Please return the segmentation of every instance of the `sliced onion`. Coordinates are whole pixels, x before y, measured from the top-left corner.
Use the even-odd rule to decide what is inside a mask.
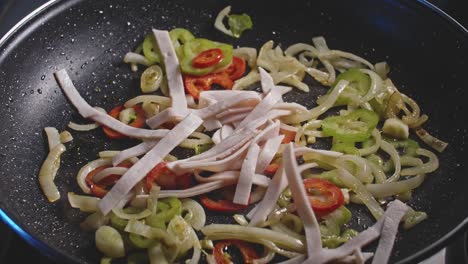
[[[161,244],[159,243],[154,243],[154,245],[150,246],[148,249],[148,255],[150,260],[150,264],[168,264],[169,262],[166,258]]]
[[[170,107],[171,105],[171,100],[169,97],[154,95],[141,95],[131,99],[126,102],[125,101],[124,107],[129,108],[133,106],[141,103],[150,102],[156,103],[156,104],[164,106],[164,108]]]
[[[57,187],[54,182],[55,177],[60,166],[60,156],[66,149],[64,145],[60,143],[60,144],[54,147],[48,154],[47,158],[43,163],[40,169],[38,178],[42,190],[44,194],[47,198],[49,202],[54,202],[60,199],[60,193]]]
[[[182,202],[182,206],[183,210],[189,212],[186,214],[191,216],[189,217],[184,217],[184,218],[194,229],[198,231],[199,230],[204,226],[205,226],[206,219],[206,215],[204,209],[199,203],[194,200],[190,199],[183,199]]]
[[[400,178],[401,166],[400,157],[396,149],[389,143],[385,141],[381,141],[381,146],[382,150],[389,154],[394,165],[395,169],[395,170],[392,176],[387,179],[386,182],[392,182],[396,181]]]
[[[65,130],[66,131],[61,132],[60,135],[60,141],[62,144],[67,143],[73,140],[73,137],[70,132]]]
[[[234,85],[232,89],[233,90],[242,90],[246,88],[255,83],[260,81],[260,77],[259,73],[256,69],[252,69],[247,75],[235,81]]]
[[[194,149],[201,145],[210,144],[214,143],[213,142],[209,136],[203,133],[199,132],[193,132],[187,139],[183,140],[181,144],[179,144],[179,147]]]
[[[121,235],[115,228],[108,226],[102,226],[95,232],[95,240],[96,246],[100,252],[109,257],[115,258],[119,258],[125,256],[125,252],[124,243]]]
[[[176,243],[176,239],[175,237],[164,230],[157,228],[153,228],[145,224],[140,221],[134,220],[130,220],[126,226],[125,229],[126,232],[135,234],[140,235],[147,238],[152,239],[162,240],[166,245],[175,245]]]
[[[369,192],[363,184],[346,170],[339,168],[338,171],[340,175],[340,181],[348,188],[354,191],[367,207],[371,213],[376,219],[380,219],[384,213],[383,209],[380,206],[373,196]]]
[[[111,168],[107,168],[94,175],[93,180],[95,182],[99,182],[108,177],[112,175],[121,175],[125,174],[128,170],[128,168],[122,167],[109,167]]]
[[[415,131],[418,137],[424,142],[439,152],[443,152],[448,145],[449,144],[429,134],[425,129],[421,128],[416,128]]]
[[[50,151],[58,145],[61,144],[60,137],[60,135],[57,129],[53,127],[45,127],[44,130],[46,134],[48,139],[49,151]]]
[[[252,69],[256,68],[257,52],[258,51],[254,48],[245,47],[241,47],[233,50],[233,55],[236,56],[240,57],[246,60],[248,65]]]
[[[233,33],[229,30],[227,29],[223,22],[223,19],[228,16],[231,10],[231,6],[227,6],[219,12],[215,20],[214,27],[225,34],[230,36],[235,37]]]
[[[72,192],[68,192],[68,199],[71,206],[71,207],[80,209],[80,211],[85,212],[94,212],[98,211],[97,204],[100,199],[95,197],[88,196],[78,195]]]
[[[141,78],[140,86],[142,93],[149,93],[157,91],[159,89],[161,82],[163,78],[163,73],[161,68],[157,65],[153,65],[149,67],[142,73]]]
[[[383,61],[384,62],[379,62],[375,64],[374,69],[375,67],[375,71],[383,80],[387,79],[387,76],[390,71],[390,67],[387,62]]]
[[[373,138],[374,142],[375,143],[371,146],[366,148],[358,149],[360,155],[363,156],[367,156],[374,153],[378,151],[380,147],[382,141],[380,132],[376,129],[374,129],[371,134]]]
[[[293,238],[283,233],[278,232],[274,231],[264,228],[245,226],[234,225],[226,224],[213,224],[205,226],[201,229],[202,233],[206,236],[206,239],[216,240],[231,239],[237,239],[247,241],[254,243],[261,243],[258,241],[263,240],[270,241],[274,243],[278,246],[285,249],[290,250],[297,252],[305,252],[304,244],[301,240]]]
[[[77,124],[73,122],[69,122],[68,125],[68,127],[76,131],[89,131],[98,128],[100,125],[96,123],[88,124]]]
[[[104,166],[111,166],[113,161],[109,158],[102,158],[90,162],[81,168],[77,175],[77,180],[78,184],[83,192],[87,194],[91,194],[91,191],[85,180],[87,175],[92,171],[99,167]]]
[[[395,195],[409,191],[418,187],[421,185],[425,178],[424,174],[422,174],[411,178],[411,179],[394,182],[389,182],[378,184],[367,184],[366,189],[376,198],[383,198]]]
[[[420,148],[416,149],[416,154],[424,156],[425,156],[430,159],[429,160],[428,162],[421,165],[410,168],[406,168],[401,170],[401,175],[403,176],[421,174],[429,173],[434,171],[439,167],[439,163],[438,159],[436,155],[430,151]]]
[[[152,64],[142,55],[137,53],[131,52],[127,52],[129,53],[125,54],[124,59],[123,59],[125,63],[130,63],[139,64],[147,66],[149,66]]]
[[[132,214],[125,213],[122,209],[118,208],[119,209],[116,208],[112,209],[112,211],[116,216],[122,219],[131,220],[139,220],[147,217],[151,215],[152,212],[150,210],[146,209],[138,213]]]

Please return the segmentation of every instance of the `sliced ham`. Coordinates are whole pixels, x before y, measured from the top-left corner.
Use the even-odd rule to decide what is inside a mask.
[[[282,163],[274,175],[274,176],[261,202],[250,212],[249,212],[248,216],[251,220],[249,224],[251,226],[256,226],[262,223],[266,220],[268,216],[273,210],[281,193],[282,193],[287,186],[288,181],[287,180],[284,169]]]
[[[289,143],[283,153],[283,165],[289,184],[295,205],[303,223],[307,244],[307,255],[314,260],[315,263],[324,263],[323,259],[324,257],[322,249],[322,245],[319,225],[309,201],[302,179],[297,167],[296,156],[294,152],[294,147],[293,143]]]
[[[135,157],[139,156],[144,154],[154,147],[157,143],[159,141],[147,141],[139,144],[133,147],[124,150],[120,152],[112,158],[112,163],[115,167],[116,166],[126,160]]]
[[[157,30],[153,29],[153,33],[155,37],[164,62],[166,75],[168,81],[169,93],[172,100],[172,106],[181,116],[185,116],[187,112],[187,103],[185,95],[185,91],[180,67],[179,62],[168,31]]]
[[[99,208],[104,215],[108,214],[131,190],[149,171],[167,155],[186,138],[198,128],[202,124],[202,120],[193,114],[190,114],[181,122],[177,125],[163,138],[144,156],[126,172],[99,203]]]
[[[185,117],[186,116],[180,115],[180,110],[175,110],[171,107],[166,109],[158,114],[146,120],[146,124],[150,127],[154,129],[157,128],[166,123],[169,122],[179,121]]]
[[[222,172],[216,173],[208,177],[203,177],[198,174],[200,173],[195,172],[194,175],[195,175],[195,179],[199,182],[208,182],[217,181],[224,180],[222,181],[236,180],[238,179],[240,175],[240,171],[224,171]],[[253,184],[264,187],[268,187],[271,180],[267,177],[263,175],[259,174],[254,174],[253,179]]]
[[[216,115],[224,111],[236,106],[241,107],[252,107],[258,104],[260,100],[258,93],[254,92],[243,92],[236,96],[230,96],[205,107],[200,109],[193,110],[200,118],[205,119]]]
[[[384,223],[382,228],[380,240],[372,262],[374,264],[383,263],[387,263],[390,257],[395,240],[396,234],[397,234],[400,221],[409,209],[409,207],[402,202],[398,200],[393,200],[389,205],[387,210],[384,215]]]
[[[70,101],[77,109],[80,114],[85,118],[89,118],[120,133],[131,137],[145,139],[155,139],[164,137],[168,132],[168,130],[164,129],[155,130],[141,129],[129,126],[108,115],[97,110],[90,106],[80,95],[73,84],[66,70],[63,69],[56,72],[55,76],[59,84],[67,97]]]
[[[249,199],[250,193],[252,189],[253,178],[255,174],[255,172],[258,156],[260,151],[260,147],[255,143],[251,144],[247,153],[246,157],[243,162],[240,175],[238,179],[236,190],[234,197],[233,202],[238,204],[247,205],[249,204]]]
[[[237,129],[241,128],[245,126],[253,121],[265,116],[281,98],[281,95],[270,88],[275,86],[272,78],[266,71],[261,68],[259,68],[261,76],[261,81],[262,87],[270,87],[268,94],[261,101],[239,125]]]

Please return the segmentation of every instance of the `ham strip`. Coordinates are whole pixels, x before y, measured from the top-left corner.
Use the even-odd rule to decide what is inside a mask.
[[[184,86],[182,76],[178,59],[176,55],[175,50],[168,31],[164,31],[158,30],[153,29],[153,33],[155,37],[162,56],[163,57],[168,83],[169,91],[172,101],[172,106],[174,110],[178,112],[180,116],[185,116],[187,112],[187,103],[185,95]]]
[[[168,132],[168,130],[164,129],[155,130],[141,129],[129,126],[110,116],[95,109],[88,104],[80,95],[73,84],[66,70],[63,69],[56,72],[55,76],[60,86],[67,97],[70,101],[77,109],[80,114],[85,118],[89,118],[118,132],[133,138],[148,139],[163,138]]]
[[[173,110],[175,109],[171,107],[166,109],[158,114],[146,120],[146,124],[150,127],[154,129],[168,122],[178,121],[184,118],[185,117],[181,115],[180,116],[179,111]]]
[[[381,234],[380,240],[372,262],[374,264],[383,263],[387,263],[390,257],[391,252],[394,244],[400,221],[409,209],[407,205],[402,202],[398,200],[395,200],[390,203],[388,208],[384,215],[384,224],[382,229]]]
[[[233,202],[238,204],[247,205],[249,204],[249,199],[256,167],[258,156],[260,151],[260,147],[255,143],[250,145],[250,146],[245,159],[242,165],[240,176],[239,176],[235,194],[234,197]]]
[[[287,181],[284,169],[281,163],[280,166],[276,172],[261,202],[247,215],[251,220],[248,226],[256,226],[260,224],[265,221],[276,205],[278,199],[280,195],[284,190],[287,186]]]
[[[200,118],[205,119],[216,115],[228,109],[232,108],[236,106],[243,107],[252,107],[258,104],[260,100],[258,94],[255,92],[245,92],[235,96],[231,96],[217,102],[206,107],[199,109],[193,110]]]
[[[228,109],[216,115],[216,118],[219,119],[229,115],[241,113],[244,113],[252,111],[253,107],[237,107],[239,108],[234,108]]]
[[[131,190],[149,171],[167,155],[186,138],[198,128],[201,124],[202,120],[193,114],[190,114],[181,122],[177,125],[163,138],[138,162],[131,167],[119,180],[99,203],[99,208],[104,215],[108,214]]]
[[[126,160],[135,157],[145,154],[147,152],[156,145],[158,141],[146,141],[128,149],[123,150],[112,158],[112,162],[113,166],[116,166]]]
[[[279,136],[268,139],[265,144],[261,152],[260,152],[256,168],[256,173],[263,173],[269,164],[270,164],[279,148],[284,137],[284,135],[279,135]]]
[[[240,177],[240,172],[238,171],[225,171],[217,173],[216,173],[208,177],[203,177],[198,174],[200,173],[195,172],[195,179],[199,182],[208,182],[217,181],[224,180],[222,181],[232,180],[236,180]],[[264,187],[268,187],[271,180],[267,177],[263,175],[259,174],[254,174],[253,179],[253,184]]]
[[[322,253],[322,245],[319,225],[309,201],[301,176],[298,172],[296,157],[293,143],[289,143],[283,153],[283,164],[286,175],[287,176],[293,199],[300,217],[303,222],[307,245],[307,255],[315,261],[310,263],[324,263],[323,259],[324,257]]]
[[[270,87],[269,91],[271,90],[243,121],[239,125],[237,129],[241,128],[249,124],[253,121],[265,116],[281,98],[280,94],[271,89],[271,87],[274,87],[274,83],[272,78],[266,71],[261,68],[259,68],[261,76],[261,81],[262,87]]]

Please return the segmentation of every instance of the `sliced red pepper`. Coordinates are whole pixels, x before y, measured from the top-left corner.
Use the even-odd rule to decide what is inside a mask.
[[[128,125],[133,127],[140,128],[144,127],[145,123],[145,113],[141,106],[139,105],[134,105],[132,108],[134,109],[136,114],[136,118],[130,123]],[[116,139],[125,138],[126,136],[109,128],[110,127],[103,126],[103,130],[106,135],[110,138],[112,139]],[[124,106],[118,106],[114,108],[108,113],[108,114],[114,118],[118,119],[120,112],[125,109]]]
[[[148,191],[151,190],[153,184],[155,181],[157,185],[164,189],[185,189],[190,187],[193,185],[192,178],[192,174],[188,173],[180,175],[177,175],[168,168],[166,162],[159,162],[146,176],[146,187]]]
[[[238,212],[243,210],[248,207],[246,206],[248,205],[242,205],[233,203],[232,201],[226,200],[221,200],[215,201],[210,198],[206,195],[201,195],[199,198],[202,205],[209,210],[220,212]]]
[[[202,69],[210,67],[215,65],[221,61],[224,57],[224,55],[221,49],[219,48],[212,48],[214,49],[209,49],[202,52],[195,57],[192,61],[192,65],[193,67]]]
[[[284,136],[284,137],[281,143],[284,144],[291,143],[289,142],[294,141],[296,136],[296,132],[288,130],[282,129],[280,129],[280,134],[283,134]]]
[[[326,180],[314,178],[304,179],[304,184],[305,188],[309,195],[309,200],[314,211],[320,214],[325,214],[329,213],[333,211],[344,204],[344,197],[342,191],[337,186],[330,182]]]
[[[88,174],[85,179],[86,184],[88,185],[91,191],[92,195],[93,195],[100,198],[104,197],[107,193],[108,191],[107,187],[114,185],[116,181],[120,179],[121,175],[114,174],[110,175],[97,183],[93,180],[94,176],[103,170],[112,166],[100,166],[95,169],[89,173]],[[116,167],[124,167],[128,168],[132,166],[132,164],[126,163],[122,163],[124,164],[120,164]]]
[[[234,56],[232,60],[231,64],[225,71],[229,76],[231,80],[235,81],[243,76],[246,70],[246,64],[245,60],[239,57]]]
[[[226,89],[232,89],[234,82],[230,79],[228,74],[224,72],[217,73],[213,73],[202,76],[198,76],[186,75],[184,77],[184,83],[187,94],[188,93],[196,99],[199,99],[200,92],[210,90],[212,85],[213,84],[217,84]]]
[[[234,246],[239,249],[243,257],[243,263],[249,264],[254,263],[254,260],[260,258],[256,252],[249,243],[239,240],[224,240],[224,241],[217,242],[213,250],[213,254],[216,262],[216,264],[227,264],[232,263],[231,259],[229,255],[226,251],[228,247]]]
[[[267,176],[273,176],[275,174],[279,167],[279,164],[277,163],[271,163],[271,164],[267,166],[268,167],[264,170],[264,174]]]

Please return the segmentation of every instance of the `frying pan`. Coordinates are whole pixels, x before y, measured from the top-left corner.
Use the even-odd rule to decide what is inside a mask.
[[[107,141],[101,130],[83,133],[73,133],[75,140],[67,146],[56,181],[63,198],[52,204],[48,203],[38,187],[37,176],[40,165],[46,155],[47,148],[42,130],[44,126],[54,126],[61,130],[65,129],[68,121],[84,122],[67,100],[54,80],[53,72],[66,67],[83,97],[93,105],[98,105],[108,109],[138,94],[139,73],[132,73],[121,60],[125,53],[136,48],[151,28],[168,29],[183,27],[192,31],[195,35],[243,46],[259,47],[270,38],[284,47],[297,42],[309,42],[313,36],[324,35],[330,47],[353,52],[373,62],[385,60],[392,66],[391,77],[401,90],[416,100],[430,119],[425,127],[436,136],[449,142],[447,150],[439,155],[441,167],[429,176],[422,186],[415,191],[410,205],[429,214],[429,219],[412,229],[399,233],[390,262],[406,263],[415,262],[439,250],[466,226],[468,213],[467,176],[467,107],[466,70],[468,59],[468,33],[465,29],[435,8],[424,2],[387,0],[325,1],[231,1],[220,0],[184,1],[125,0],[103,1],[52,1],[26,20],[1,41],[0,66],[0,137],[3,141],[0,147],[0,217],[32,244],[61,263],[97,263],[100,257],[94,247],[93,234],[80,231],[79,224],[85,216],[69,206],[65,196],[68,191],[80,192],[74,178],[76,173],[87,161],[95,159],[98,151],[106,149],[121,149],[134,145],[133,141]],[[227,37],[213,28],[214,16],[229,3],[236,13],[246,12],[252,16],[255,27],[238,40]],[[362,207],[355,205],[353,225],[360,229],[372,223],[371,215]],[[306,95],[299,92],[289,95],[287,99],[297,101],[310,107],[315,104],[314,97],[325,89],[317,87],[315,94]],[[232,221],[229,216],[211,214],[207,223]]]

